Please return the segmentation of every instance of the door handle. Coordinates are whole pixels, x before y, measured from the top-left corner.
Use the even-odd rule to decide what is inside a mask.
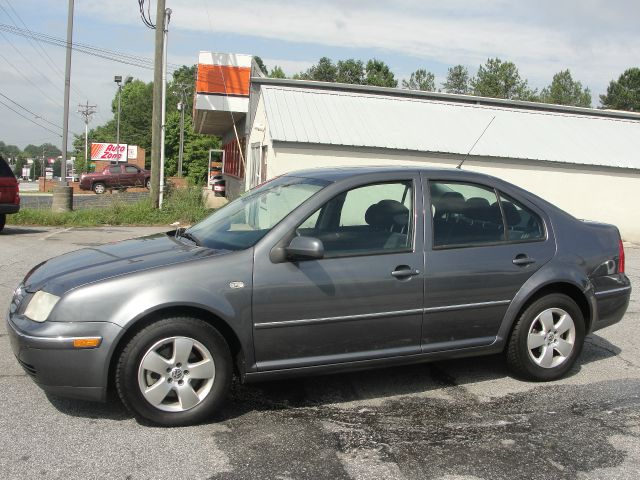
[[[420,274],[420,271],[417,269],[412,269],[411,267],[402,265],[404,266],[398,266],[395,270],[391,272],[391,275],[396,278],[405,278],[415,276]]]
[[[525,266],[536,262],[537,261],[533,258],[529,257],[525,254],[518,254],[512,261],[513,264],[519,266]]]

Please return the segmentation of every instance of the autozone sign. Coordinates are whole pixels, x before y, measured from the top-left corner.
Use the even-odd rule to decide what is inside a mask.
[[[91,143],[91,160],[127,161],[127,157],[128,145],[126,144],[104,143]]]

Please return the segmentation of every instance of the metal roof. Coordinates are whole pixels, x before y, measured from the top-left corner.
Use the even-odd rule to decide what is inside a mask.
[[[260,86],[264,100],[271,136],[274,141],[320,144],[355,147],[366,147],[440,153],[466,154],[493,118],[495,119],[471,152],[471,156],[481,156],[535,160],[587,165],[640,169],[640,115],[628,112],[616,112],[570,107],[566,107],[444,94],[399,93],[392,89],[360,88],[336,84],[320,85],[316,82],[271,82],[266,79],[251,79]]]

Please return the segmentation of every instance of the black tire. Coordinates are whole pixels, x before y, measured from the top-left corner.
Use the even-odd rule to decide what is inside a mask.
[[[150,178],[148,179],[147,179],[145,183],[145,186],[149,191],[151,187],[151,182]]]
[[[582,312],[573,299],[563,294],[555,293],[541,297],[528,306],[518,319],[513,329],[505,352],[507,364],[513,373],[525,379],[536,381],[552,381],[564,376],[572,367],[581,352],[585,336],[585,322]],[[542,325],[540,319],[543,312],[551,312],[554,324],[553,331],[560,332],[561,328],[557,328],[562,311],[567,313],[572,321],[574,326],[572,337],[570,331],[558,335],[557,333],[550,337],[541,329]],[[539,336],[549,342],[549,347],[545,344],[529,351],[528,338],[530,333]],[[553,338],[557,341],[564,340],[572,340],[573,346],[569,353],[565,356],[554,346]],[[551,348],[552,363],[546,367],[541,366],[543,354],[547,348]],[[536,357],[540,360],[540,364],[535,361],[532,357]]]
[[[97,182],[93,184],[92,188],[95,194],[104,194],[106,190],[106,187],[104,183],[100,182]]]
[[[2,213],[1,215],[0,213],[0,233],[3,230],[6,223],[6,214]]]
[[[173,317],[160,320],[148,326],[135,335],[128,343],[120,355],[117,366],[115,381],[118,393],[124,405],[136,416],[162,426],[174,427],[190,425],[202,422],[210,418],[223,402],[230,387],[232,376],[232,359],[228,345],[223,336],[211,325],[201,320],[188,317]],[[179,388],[174,378],[173,388],[164,400],[170,403],[162,403],[157,406],[152,405],[144,395],[139,380],[139,372],[142,362],[152,347],[174,337],[185,337],[195,341],[205,348],[211,356],[215,366],[215,370],[212,387],[194,407],[180,411],[166,411],[161,408],[171,408],[172,402],[182,409],[182,402],[177,393]],[[188,372],[185,368],[184,377],[180,376],[195,391],[199,387],[188,379]],[[172,380],[172,374],[166,373],[166,379],[160,378],[156,382],[164,381],[168,385]],[[206,382],[206,380],[195,380],[195,382]],[[174,352],[178,350],[176,346]]]

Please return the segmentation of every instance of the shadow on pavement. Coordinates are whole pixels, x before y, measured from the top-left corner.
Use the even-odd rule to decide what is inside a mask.
[[[12,225],[6,225],[0,233],[0,235],[8,236],[10,235],[33,234],[47,232],[47,230],[40,229],[36,227],[24,227]]]
[[[293,408],[316,407],[338,403],[359,402],[383,403],[388,398],[404,395],[421,394],[442,389],[449,396],[464,396],[463,385],[499,379],[511,376],[501,355],[492,355],[361,371],[263,382],[244,385],[234,381],[228,400],[211,422],[227,421],[253,411],[274,411]],[[80,417],[124,420],[132,418],[115,394],[111,394],[107,403],[95,403],[47,395],[50,401],[62,413]],[[601,337],[592,334],[587,338],[581,357],[566,377],[570,377],[580,372],[582,365],[603,360],[618,355],[622,350]]]

